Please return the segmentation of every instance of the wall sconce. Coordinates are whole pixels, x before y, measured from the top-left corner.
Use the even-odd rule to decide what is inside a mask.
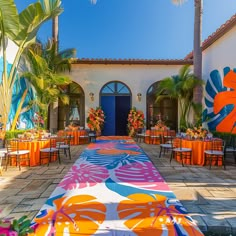
[[[92,101],[94,101],[94,93],[90,92],[89,94],[91,102]]]
[[[139,103],[141,101],[142,95],[141,93],[138,93],[137,96]]]

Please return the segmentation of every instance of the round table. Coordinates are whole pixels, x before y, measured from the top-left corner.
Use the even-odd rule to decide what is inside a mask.
[[[192,150],[192,163],[188,163],[188,160],[185,161],[187,165],[188,164],[197,165],[201,165],[201,166],[205,165],[204,151],[207,150],[211,149],[211,144],[212,144],[211,140],[196,140],[186,139],[182,139],[182,147],[191,148]],[[218,163],[214,162],[212,162],[213,165],[217,165],[221,166],[222,164],[221,160],[220,162],[219,160]],[[219,139],[219,145],[222,145],[222,140]],[[178,158],[177,156],[177,161],[181,161]]]

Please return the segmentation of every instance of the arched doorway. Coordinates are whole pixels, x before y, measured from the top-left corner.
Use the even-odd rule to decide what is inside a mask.
[[[85,112],[84,114],[85,106],[85,101],[84,92],[80,85],[74,82],[73,82],[67,86],[64,90],[64,91],[69,97],[69,103],[70,104],[66,105],[61,102],[59,102],[58,115],[58,129],[64,129],[65,127],[66,126],[72,122],[80,126],[85,126]]]
[[[104,111],[105,115],[105,120],[104,127],[102,133],[102,135],[108,136],[109,135],[127,135],[127,122],[128,114],[130,110],[131,106],[131,94],[130,90],[124,83],[116,81],[115,81],[107,83],[103,86],[100,92],[100,102],[101,106]]]
[[[161,101],[155,102],[156,98],[156,93],[159,83],[158,81],[150,86],[147,92],[147,128],[149,129],[156,124],[156,123],[160,114],[162,120],[164,121],[167,126],[174,130],[177,130],[178,124],[178,103],[176,99],[166,98],[162,99]]]

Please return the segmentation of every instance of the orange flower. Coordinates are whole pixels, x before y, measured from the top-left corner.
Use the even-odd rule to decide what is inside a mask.
[[[135,137],[136,130],[140,128],[144,128],[145,123],[144,120],[144,115],[142,111],[138,110],[137,111],[135,107],[133,107],[130,111],[128,115],[128,120],[127,118],[128,124],[129,136],[133,137],[134,135]]]
[[[93,131],[96,131],[101,132],[102,127],[103,129],[105,115],[104,114],[103,110],[101,108],[97,107],[96,109],[90,108],[89,113],[88,111],[87,124],[89,129]]]

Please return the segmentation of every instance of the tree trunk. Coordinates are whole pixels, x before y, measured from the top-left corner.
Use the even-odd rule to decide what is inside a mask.
[[[59,48],[59,18],[57,15],[54,19],[53,17],[52,34],[53,41],[54,41],[56,46],[55,49],[55,56],[58,52]],[[58,119],[54,120],[53,124],[50,118],[52,116],[55,117],[55,113],[57,117],[58,115],[58,101],[57,103],[57,107],[54,108],[54,116],[53,115],[51,112],[52,109],[48,109],[47,123],[47,127],[48,129],[52,128],[57,129],[58,127]],[[48,107],[51,108],[51,105]]]
[[[59,38],[59,19],[57,15],[54,19],[53,17],[52,24],[52,36],[53,40],[56,44],[55,52],[56,54],[58,50]]]
[[[194,73],[196,77],[201,80],[202,78],[202,51],[201,47],[202,27],[202,1],[204,0],[195,0],[194,3],[195,14],[194,19],[194,48],[193,55]],[[203,96],[202,86],[197,86],[194,90],[193,102],[196,103],[202,103],[202,94]]]

